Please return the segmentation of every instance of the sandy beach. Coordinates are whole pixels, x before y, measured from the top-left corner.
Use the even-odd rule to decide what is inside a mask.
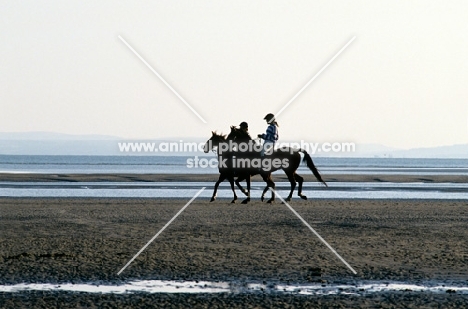
[[[374,281],[425,283],[432,282],[468,284],[468,232],[466,228],[468,210],[466,201],[332,200],[294,200],[291,205],[357,272],[356,276],[284,205],[280,203],[269,205],[256,201],[248,205],[232,204],[222,199],[212,203],[202,198],[195,200],[120,276],[116,274],[188,201],[182,199],[53,198],[0,198],[1,228],[0,280],[2,285],[26,282],[116,284],[130,280],[162,279],[242,282],[256,282],[268,284],[291,283],[305,284],[309,283],[328,284]],[[41,308],[94,307],[98,308],[139,307],[143,306],[221,308],[228,307],[247,308],[296,307],[339,308],[353,307],[376,308],[468,307],[468,296],[455,293],[430,294],[412,291],[373,294],[364,296],[348,295],[308,296],[266,293],[190,294],[98,294],[32,291],[16,293],[0,293],[0,308],[34,307]]]

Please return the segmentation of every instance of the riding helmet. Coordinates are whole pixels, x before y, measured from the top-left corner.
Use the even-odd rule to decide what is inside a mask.
[[[265,120],[269,123],[273,121],[274,121],[275,117],[272,113],[268,113],[264,118],[264,120]]]

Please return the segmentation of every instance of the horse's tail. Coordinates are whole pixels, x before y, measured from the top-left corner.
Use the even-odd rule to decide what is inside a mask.
[[[318,170],[315,166],[310,155],[304,150],[300,148],[299,152],[302,152],[304,155],[303,161],[306,162],[307,166],[312,172],[318,181],[319,181],[328,187],[328,186],[324,180],[322,178]]]

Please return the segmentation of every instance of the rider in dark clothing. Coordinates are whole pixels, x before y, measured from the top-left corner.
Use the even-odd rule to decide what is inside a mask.
[[[247,142],[247,143],[252,139],[249,133],[248,132],[248,126],[247,122],[243,122],[239,125],[240,129],[241,135],[236,138],[236,141],[241,142]]]

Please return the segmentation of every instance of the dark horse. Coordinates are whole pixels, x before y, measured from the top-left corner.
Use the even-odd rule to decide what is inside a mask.
[[[212,137],[204,144],[204,152],[207,153],[213,149],[217,149],[216,153],[218,158],[218,167],[220,175],[214,187],[214,191],[210,201],[213,202],[216,198],[218,187],[226,178],[229,182],[234,195],[233,199],[230,203],[236,203],[237,197],[234,187],[234,179],[236,176],[241,177],[247,181],[247,190],[245,190],[237,180],[236,183],[240,190],[248,197],[241,202],[246,205],[250,200],[250,171],[243,169],[236,168],[233,163],[236,156],[236,150],[231,147],[234,137],[230,138],[226,138],[226,136],[212,131]],[[263,179],[268,183],[269,183],[267,179]]]
[[[327,185],[316,168],[310,156],[306,151],[301,149],[297,150],[287,147],[275,150],[273,153],[261,157],[259,151],[252,147],[254,141],[250,137],[250,136],[241,130],[231,126],[231,132],[227,138],[223,136],[223,142],[232,141],[239,141],[237,151],[231,151],[225,155],[231,163],[226,169],[237,173],[238,178],[236,181],[237,186],[246,194],[239,181],[247,180],[247,199],[243,203],[250,201],[250,177],[257,174],[261,175],[263,179],[267,184],[262,194],[261,199],[263,201],[265,195],[269,188],[272,188],[272,195],[268,203],[274,202],[275,198],[274,190],[275,186],[271,176],[272,172],[281,169],[285,172],[291,185],[291,189],[286,201],[290,201],[296,185],[296,180],[299,185],[298,190],[298,194],[303,200],[308,198],[302,194],[303,178],[296,173],[301,161],[300,153],[304,154],[304,161],[317,179],[326,186]],[[208,143],[215,137],[214,132],[212,137],[205,146],[205,152],[210,151],[207,147]],[[212,200],[216,195],[217,185],[219,185],[218,180]],[[249,150],[243,152],[241,148]],[[215,147],[214,142],[210,146]],[[236,160],[231,160],[234,156]],[[245,163],[243,166],[239,162]],[[215,139],[219,140],[219,136]],[[232,166],[237,162],[236,166]]]

